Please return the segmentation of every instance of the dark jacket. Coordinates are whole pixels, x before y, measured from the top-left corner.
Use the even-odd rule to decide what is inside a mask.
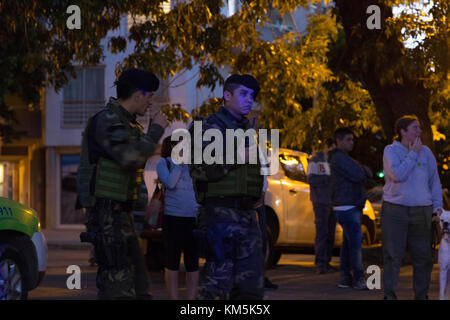
[[[203,161],[200,165],[195,162],[195,155],[194,146],[195,148],[194,138],[192,138],[191,163],[189,166],[192,179],[198,181],[204,181],[213,182],[218,181],[224,177],[230,170],[236,169],[240,165],[234,164],[228,164],[226,160],[227,143],[226,134],[226,129],[235,129],[233,128],[227,128],[226,124],[215,114],[221,113],[227,117],[230,123],[232,123],[235,128],[243,129],[244,131],[250,128],[249,120],[245,117],[243,117],[239,120],[234,117],[225,107],[220,107],[216,113],[210,115],[202,120],[202,138],[208,129],[219,129],[223,134],[223,164],[207,164]],[[212,142],[206,140],[202,141],[202,151]],[[195,137],[194,126],[189,129],[191,137]],[[236,162],[236,152],[235,154],[235,164]]]
[[[367,198],[365,193],[364,182],[369,176],[368,174],[360,164],[351,158],[348,154],[337,148],[336,148],[329,152],[328,156],[330,164],[331,174],[331,197],[333,206],[355,206],[363,210]]]
[[[330,170],[328,162],[324,152],[317,152],[314,156],[310,158],[307,171],[307,181],[310,186],[310,199],[314,205],[324,205],[329,206],[331,203],[330,174]]]

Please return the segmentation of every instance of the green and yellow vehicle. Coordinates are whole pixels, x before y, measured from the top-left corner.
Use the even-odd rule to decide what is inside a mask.
[[[0,197],[0,300],[9,300],[26,299],[29,291],[37,287],[45,275],[47,264],[47,254],[48,250],[45,238],[40,229],[39,219],[36,211],[18,202],[6,198]]]

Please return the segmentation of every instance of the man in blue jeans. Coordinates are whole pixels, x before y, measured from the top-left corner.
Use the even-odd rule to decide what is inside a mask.
[[[367,290],[362,262],[362,240],[361,225],[362,211],[365,205],[366,197],[364,186],[364,181],[372,176],[372,174],[369,168],[360,164],[350,157],[348,153],[352,151],[354,146],[354,134],[349,128],[341,128],[335,131],[336,148],[329,152],[329,157],[331,173],[332,203],[334,213],[343,229],[343,242],[340,257],[340,268],[341,276],[339,287],[344,288],[352,287],[358,290]]]

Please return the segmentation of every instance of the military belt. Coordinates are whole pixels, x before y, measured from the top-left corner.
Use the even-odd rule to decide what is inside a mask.
[[[119,210],[128,212],[133,210],[133,201],[120,202],[120,201],[109,199],[101,198],[97,198],[96,203],[97,208],[107,208],[107,209],[116,207],[117,205],[120,209]]]
[[[253,209],[257,201],[258,200],[252,197],[208,197],[205,201],[205,205],[207,206],[222,207],[232,208],[244,210],[248,210]]]

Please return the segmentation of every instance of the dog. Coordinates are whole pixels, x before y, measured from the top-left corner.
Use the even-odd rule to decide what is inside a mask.
[[[450,211],[442,211],[439,217],[440,221],[440,225],[442,232],[442,238],[439,246],[438,261],[440,269],[440,300],[450,300],[450,229],[449,225],[450,221]]]

